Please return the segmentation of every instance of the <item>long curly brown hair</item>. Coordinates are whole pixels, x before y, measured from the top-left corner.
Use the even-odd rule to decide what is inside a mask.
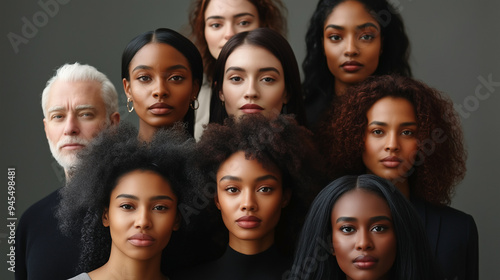
[[[434,204],[450,204],[455,186],[464,178],[466,171],[466,152],[464,148],[463,135],[459,118],[454,110],[452,101],[443,94],[419,81],[407,77],[386,75],[370,78],[356,86],[348,89],[343,96],[332,104],[330,111],[321,126],[319,137],[320,146],[325,151],[327,164],[331,177],[335,178],[345,175],[358,175],[366,172],[362,157],[364,149],[364,136],[367,125],[367,112],[375,102],[385,97],[399,97],[407,99],[413,105],[416,116],[418,130],[416,135],[419,144],[419,148],[413,169],[408,178],[412,195]]]
[[[203,57],[204,71],[210,83],[212,79],[212,75],[216,59],[210,53],[205,37],[205,11],[211,0],[195,0],[191,6],[189,15],[189,21],[191,28],[191,37]],[[286,8],[281,0],[247,0],[250,2],[256,7],[258,12],[260,25],[259,27],[266,27],[274,30],[285,36],[287,32],[286,12]]]

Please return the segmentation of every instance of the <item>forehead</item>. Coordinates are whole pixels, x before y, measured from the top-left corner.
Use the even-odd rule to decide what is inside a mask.
[[[226,18],[231,18],[236,15],[243,13],[249,13],[257,17],[258,13],[257,9],[249,0],[211,0],[206,8],[205,13],[205,20],[209,17],[216,16],[220,16]]]
[[[413,105],[407,99],[399,97],[384,97],[373,104],[371,108],[368,110],[367,115],[368,120],[380,120],[384,119],[389,120],[398,120],[406,122],[411,121],[415,122],[415,111]]]
[[[359,189],[355,189],[342,195],[335,204],[332,210],[332,222],[336,221],[338,217],[351,217],[360,219],[378,216],[385,216],[392,218],[390,210],[386,201],[378,195],[369,191]]]
[[[325,25],[332,24],[343,26],[351,26],[349,25],[357,26],[369,22],[376,24],[379,28],[379,25],[375,18],[373,17],[362,3],[357,1],[349,0],[351,1],[345,1],[339,4],[333,8],[331,12],[327,17],[325,21]]]
[[[273,54],[268,50],[262,47],[248,44],[244,44],[236,48],[228,57],[226,61],[225,68],[226,69],[233,66],[242,66],[259,68],[264,68],[273,67],[278,69],[283,74],[282,65],[279,59]]]
[[[136,66],[141,65],[148,66],[154,68],[165,69],[169,67],[177,65],[181,65],[189,69],[191,68],[187,59],[182,53],[172,46],[165,43],[148,43],[141,48],[134,56],[130,63],[129,68],[131,72]]]
[[[173,198],[176,197],[174,192],[169,182],[163,177],[157,173],[149,170],[135,170],[127,173],[121,176],[118,180],[116,185],[112,191],[112,197],[115,197],[114,194],[118,195],[124,193],[134,195],[140,198],[145,197],[163,195],[167,195]]]
[[[95,107],[105,107],[102,96],[100,83],[96,81],[68,81],[56,80],[52,85],[48,94],[47,107],[46,109],[56,106],[69,107],[74,107],[80,105],[91,105]]]
[[[220,166],[217,173],[217,180],[224,176],[229,175],[251,180],[269,174],[274,176],[279,179],[281,178],[281,173],[278,167],[274,165],[264,167],[257,159],[246,159],[244,151],[240,151],[235,153],[225,160]]]

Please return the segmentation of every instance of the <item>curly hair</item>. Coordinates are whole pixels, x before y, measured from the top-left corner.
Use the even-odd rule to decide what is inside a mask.
[[[216,59],[211,54],[208,48],[207,42],[205,38],[205,12],[211,0],[196,0],[191,4],[189,21],[191,28],[191,37],[202,55],[204,64],[204,71],[210,83]],[[260,27],[266,27],[274,30],[285,36],[287,32],[286,9],[281,0],[249,0],[257,9],[259,17]]]
[[[291,254],[299,231],[306,212],[315,195],[324,184],[323,172],[320,157],[316,149],[311,132],[304,127],[299,125],[291,116],[282,115],[271,121],[259,114],[253,115],[244,115],[237,120],[228,117],[223,125],[213,123],[209,124],[197,145],[198,164],[206,178],[212,185],[216,183],[216,174],[221,164],[236,152],[243,151],[247,159],[255,159],[266,168],[276,165],[282,174],[284,190],[291,189],[291,197],[289,205],[284,208],[279,222],[276,229],[276,244],[281,251],[287,254]],[[221,218],[212,200],[210,209],[216,214],[217,222],[226,231]],[[227,239],[221,242],[227,243]]]
[[[306,56],[302,64],[304,75],[303,87],[306,104],[312,102],[309,100],[321,96],[329,97],[329,101],[335,96],[334,91],[334,79],[328,67],[323,44],[323,35],[325,22],[328,17],[336,6],[347,0],[320,0],[310,20],[308,30],[306,34]],[[408,37],[406,34],[404,24],[402,19],[393,6],[386,0],[355,0],[361,2],[374,17],[381,26],[382,46],[382,53],[379,59],[379,64],[373,75],[397,74],[410,77],[412,74],[409,62],[410,46]]]
[[[416,116],[418,130],[416,134],[419,145],[416,162],[413,167],[414,171],[408,178],[411,194],[434,204],[449,204],[455,187],[465,176],[466,168],[466,152],[464,148],[463,135],[459,118],[454,110],[452,101],[435,89],[411,78],[394,75],[386,75],[375,77],[371,77],[358,85],[349,89],[335,104],[335,110],[331,110],[321,125],[320,145],[327,156],[327,165],[333,178],[348,174],[353,175],[365,173],[367,168],[363,165],[362,155],[364,148],[364,137],[367,124],[367,113],[374,103],[385,97],[398,97],[406,99],[413,105]]]
[[[190,180],[192,170],[187,166],[194,153],[194,140],[188,136],[183,127],[177,125],[168,130],[161,130],[157,132],[151,143],[140,142],[137,137],[137,129],[130,125],[122,124],[118,127],[104,132],[95,139],[89,148],[79,153],[80,161],[71,178],[61,190],[61,201],[56,215],[59,220],[59,225],[62,232],[68,235],[74,234],[81,237],[82,249],[79,262],[79,270],[84,271],[91,271],[105,264],[109,259],[111,247],[110,229],[102,225],[102,215],[105,208],[109,207],[110,195],[120,178],[124,175],[135,170],[145,170],[152,171],[160,175],[168,181],[178,200],[177,207],[183,204],[189,205],[192,190]]]
[[[332,253],[332,223],[331,219],[333,208],[340,198],[345,194],[358,189],[375,194],[384,200],[389,208],[391,213],[397,245],[395,261],[391,270],[392,275],[391,279],[443,279],[440,275],[425,233],[425,229],[416,211],[408,201],[389,181],[371,174],[366,174],[358,176],[344,176],[328,184],[317,196],[311,206],[298,243],[293,266],[286,279],[300,279],[304,280],[323,279],[346,279],[346,275],[341,269]]]
[[[280,62],[284,72],[285,90],[288,100],[285,111],[289,114],[294,114],[296,119],[300,125],[306,125],[306,119],[303,101],[301,84],[300,83],[300,74],[297,62],[293,51],[287,40],[277,32],[267,28],[258,28],[251,31],[242,32],[233,36],[223,47],[215,64],[213,75],[212,90],[212,95],[210,109],[210,122],[215,122],[221,124],[228,116],[224,106],[222,104],[219,95],[223,88],[226,63],[230,55],[238,48],[244,45],[248,45],[258,47],[265,49],[274,55]]]

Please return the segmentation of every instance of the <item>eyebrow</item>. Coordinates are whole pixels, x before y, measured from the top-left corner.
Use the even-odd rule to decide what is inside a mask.
[[[169,71],[176,70],[180,69],[189,70],[186,66],[179,64],[175,65],[174,65],[167,68],[166,70],[171,70]],[[150,70],[154,69],[150,66],[144,65],[138,65],[131,71],[133,72],[144,69],[145,70]]]
[[[388,124],[384,122],[376,121],[374,121],[367,125],[370,125],[368,126],[373,125],[384,126],[388,126]],[[415,122],[405,122],[400,124],[400,127],[413,126],[417,126],[417,123]]]
[[[82,105],[78,105],[74,108],[77,110],[94,109],[95,109],[95,106],[89,104],[86,104]],[[61,111],[65,110],[65,107],[63,106],[54,106],[50,108],[46,111],[50,113],[56,111]]]
[[[374,216],[376,217],[372,217],[369,219],[370,223],[377,222],[382,220],[386,220],[390,222],[392,222],[392,221],[389,217],[385,216]],[[339,217],[336,221],[336,223],[343,222],[356,222],[357,220],[356,218],[352,217]]]
[[[379,28],[376,25],[370,22],[359,25],[359,26],[356,27],[356,29],[361,30],[370,27],[374,27],[378,32]],[[325,27],[325,30],[329,28],[337,29],[341,30],[345,30],[345,27],[337,25],[331,24],[330,24]]]
[[[281,74],[277,68],[273,67],[264,67],[259,69],[258,72],[264,72],[271,71],[275,72],[279,75],[281,75]],[[227,69],[225,73],[227,74],[230,71],[239,71],[243,72],[247,71],[243,68],[235,66],[232,66]]]
[[[250,16],[255,18],[255,16],[253,14],[249,13],[241,13],[234,15],[233,18],[237,18],[245,16]],[[205,21],[208,21],[210,19],[223,19],[225,18],[221,16],[217,16],[218,15],[214,16],[210,16],[205,19]]]
[[[158,196],[154,196],[149,199],[150,201],[163,200],[169,200],[173,201],[173,200],[170,196],[164,195],[160,195]],[[121,194],[116,197],[117,198],[126,198],[135,200],[139,200],[140,199],[136,196],[128,194]]]
[[[257,178],[256,177],[255,182],[258,182],[271,179],[272,180],[279,181],[278,178],[273,175],[269,174]],[[224,176],[218,181],[220,182],[224,180],[236,181],[240,182],[243,180],[239,177],[228,175],[225,176]]]

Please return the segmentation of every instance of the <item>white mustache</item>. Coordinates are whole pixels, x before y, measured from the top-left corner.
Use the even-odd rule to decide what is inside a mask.
[[[86,146],[88,145],[90,141],[85,139],[80,138],[76,136],[69,136],[65,138],[64,138],[57,143],[57,149],[61,149],[64,145],[73,144],[77,144],[81,145]]]

